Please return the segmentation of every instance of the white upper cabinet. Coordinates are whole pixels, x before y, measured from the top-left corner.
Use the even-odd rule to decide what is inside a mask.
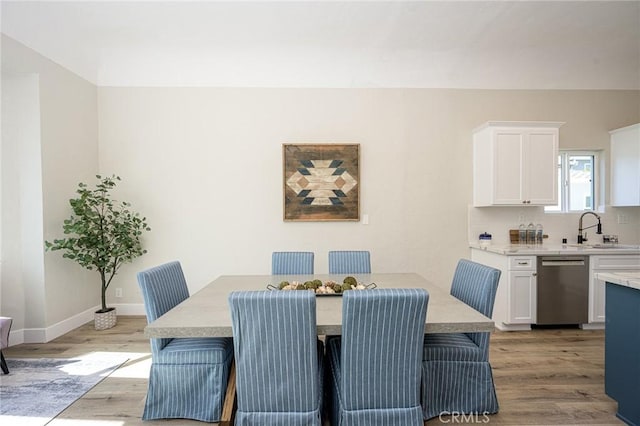
[[[564,123],[556,122],[487,122],[473,132],[474,175],[474,206],[511,205],[557,205],[559,128]]]
[[[640,206],[640,123],[634,125],[611,131],[611,205],[616,206]]]

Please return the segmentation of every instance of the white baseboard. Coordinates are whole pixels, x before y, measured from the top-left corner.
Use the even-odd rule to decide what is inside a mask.
[[[46,343],[90,321],[94,319],[94,313],[99,307],[95,306],[46,328],[27,328],[20,330],[12,331],[10,337],[10,345],[25,343]]]
[[[8,346],[12,346],[24,343],[24,330],[20,329],[21,330],[15,330],[11,329],[9,335],[8,342]]]
[[[598,322],[600,323],[595,323],[581,324],[580,327],[581,328],[585,330],[598,330],[605,329],[605,323],[603,322]]]
[[[122,303],[124,304],[112,304],[109,306],[116,307],[118,315],[132,315],[137,316],[135,315],[147,316],[144,308],[144,304]]]
[[[93,313],[97,308],[92,308],[70,318],[66,319],[46,328],[34,328],[12,329],[9,336],[9,346],[12,346],[25,343],[45,343],[58,337],[80,326],[93,319]]]
[[[495,327],[501,331],[530,331],[531,329],[531,325],[529,324],[505,324],[500,322],[496,322]]]
[[[9,346],[12,346],[24,343],[46,343],[75,329],[89,322],[94,320],[94,313],[101,307],[95,306],[80,313],[57,323],[49,327],[43,328],[29,328],[14,330],[10,331]],[[145,315],[144,304],[115,304],[111,306],[116,308],[119,315]]]

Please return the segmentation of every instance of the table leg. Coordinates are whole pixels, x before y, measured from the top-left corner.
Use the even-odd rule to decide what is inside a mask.
[[[229,375],[228,384],[225,396],[221,418],[219,425],[222,426],[229,426],[233,425],[233,419],[235,414],[236,400],[236,374],[235,361],[233,361],[231,367]]]

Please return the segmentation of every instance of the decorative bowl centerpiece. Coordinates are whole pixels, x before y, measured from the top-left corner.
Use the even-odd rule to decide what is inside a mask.
[[[317,296],[341,296],[345,291],[356,290],[366,290],[373,289],[377,287],[375,283],[367,284],[359,283],[353,276],[347,276],[341,284],[334,281],[328,281],[324,282],[318,279],[303,282],[297,281],[282,281],[276,286],[269,284],[266,289],[273,290],[303,290],[314,291]]]

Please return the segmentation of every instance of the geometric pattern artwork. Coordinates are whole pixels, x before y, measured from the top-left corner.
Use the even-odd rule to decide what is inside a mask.
[[[300,166],[296,172],[289,177],[287,184],[291,189],[295,191],[298,197],[303,197],[302,204],[315,205],[338,205],[343,204],[340,198],[345,198],[350,191],[356,186],[357,182],[345,169],[340,167],[344,161],[341,160],[304,160],[300,162]]]
[[[359,144],[328,144],[283,144],[284,180],[284,221],[359,221]]]

